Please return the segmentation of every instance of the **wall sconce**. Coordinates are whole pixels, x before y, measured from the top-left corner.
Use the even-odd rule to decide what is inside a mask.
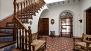
[[[29,25],[32,25],[32,21],[28,22],[31,24]]]
[[[54,19],[51,19],[51,24],[54,24]]]
[[[79,22],[82,23],[82,19],[80,19]]]

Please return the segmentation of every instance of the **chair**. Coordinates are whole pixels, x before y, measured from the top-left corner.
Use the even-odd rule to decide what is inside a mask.
[[[25,50],[28,49],[29,51],[43,51],[46,48],[46,41],[45,40],[40,40],[40,39],[38,39],[38,33],[34,33],[34,34],[33,33],[31,38],[33,39],[32,39],[30,44],[31,44],[31,50],[29,50],[28,44],[29,45],[29,40],[27,40],[29,38],[29,35],[27,35],[27,37],[26,36],[24,36],[24,39],[26,39],[27,41],[26,42],[24,42],[25,46],[24,47]],[[26,43],[27,43],[27,48],[26,48]],[[26,39],[27,38],[27,39]]]
[[[51,38],[55,37],[55,31],[50,31],[50,37],[53,37]]]
[[[73,37],[74,45],[74,49],[77,50],[75,48],[78,46],[82,47],[80,49],[85,49],[87,51],[91,48],[91,35],[85,34],[83,32],[82,37]],[[82,40],[80,41],[75,41],[78,39]],[[77,49],[79,50],[79,48]]]

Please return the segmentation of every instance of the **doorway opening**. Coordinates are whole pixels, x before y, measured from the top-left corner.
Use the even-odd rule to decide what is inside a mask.
[[[38,35],[43,36],[49,36],[49,18],[39,18],[38,27]]]
[[[73,35],[73,15],[69,12],[63,12],[60,16],[60,36],[63,37],[72,37]]]

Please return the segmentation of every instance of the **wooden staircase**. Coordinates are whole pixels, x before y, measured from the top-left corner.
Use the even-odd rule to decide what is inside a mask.
[[[9,51],[13,49],[16,48],[20,49],[22,51],[26,51],[30,50],[31,51],[31,48],[27,49],[27,46],[30,47],[31,47],[31,43],[32,39],[31,41],[32,38],[31,33],[31,29],[29,28],[31,28],[29,25],[28,29],[25,27],[23,23],[29,23],[28,19],[33,19],[32,15],[33,16],[34,15],[35,17],[37,12],[38,14],[38,9],[39,11],[41,7],[42,8],[45,3],[44,0],[38,0],[34,1],[30,0],[25,0],[18,3],[17,4],[16,0],[14,0],[13,5],[14,3],[14,14],[11,22],[6,22],[6,26],[5,27],[1,26],[0,25],[0,51]],[[12,45],[14,46],[13,47],[12,49],[12,47],[9,49],[4,47],[11,46]],[[24,42],[29,42],[30,43],[29,46],[27,45],[28,44]],[[29,39],[28,40],[27,35],[29,35]],[[26,39],[24,39],[24,36],[26,36]],[[13,45],[13,44],[16,44],[17,42],[17,45]],[[1,50],[2,49],[4,48],[4,50]]]
[[[9,51],[16,47],[17,46],[13,44],[17,43],[14,41],[13,40],[13,25],[15,24],[7,22],[6,27],[0,27],[0,49],[3,49],[4,47],[4,50],[0,50],[1,51],[8,51],[9,49]],[[7,46],[11,46],[11,47],[10,47]],[[10,48],[12,47],[13,46],[13,48]],[[7,48],[5,47],[9,47],[8,48]]]

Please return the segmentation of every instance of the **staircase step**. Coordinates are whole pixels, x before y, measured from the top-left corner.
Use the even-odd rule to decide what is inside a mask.
[[[11,34],[13,34],[13,29],[11,28],[12,29],[5,28],[7,29],[3,28],[0,28],[0,33]]]
[[[18,17],[22,17],[20,16],[24,17],[28,17],[28,18],[33,15],[35,14],[27,15],[23,15],[25,14],[21,15],[18,15]]]
[[[11,36],[13,36],[13,34],[10,34],[0,33],[0,37]]]
[[[21,22],[25,24],[29,24],[29,22]]]
[[[22,14],[22,16],[29,16],[34,14],[28,14],[26,15]]]
[[[17,17],[20,19],[32,19],[32,16],[23,16],[21,17]]]
[[[13,22],[7,22],[7,24],[13,24]]]
[[[14,29],[11,27],[0,27],[0,29]]]
[[[13,28],[14,27],[14,23],[12,22],[7,22],[6,25],[6,27]]]
[[[37,12],[33,11],[32,12],[28,10],[28,11],[25,12],[25,14],[30,15],[35,15],[35,13]],[[23,12],[22,14],[24,14]]]
[[[10,34],[0,33],[0,42],[8,42],[11,41],[9,42],[13,41],[13,34]]]
[[[29,11],[28,11],[23,13],[21,14],[23,15],[27,15],[25,14],[29,15],[32,15],[34,13]]]
[[[9,36],[5,37],[0,37],[0,42],[12,42],[13,40],[13,36]]]
[[[17,43],[15,42],[0,42],[0,49],[4,48],[4,47]],[[15,47],[14,46],[14,48],[15,48]]]

